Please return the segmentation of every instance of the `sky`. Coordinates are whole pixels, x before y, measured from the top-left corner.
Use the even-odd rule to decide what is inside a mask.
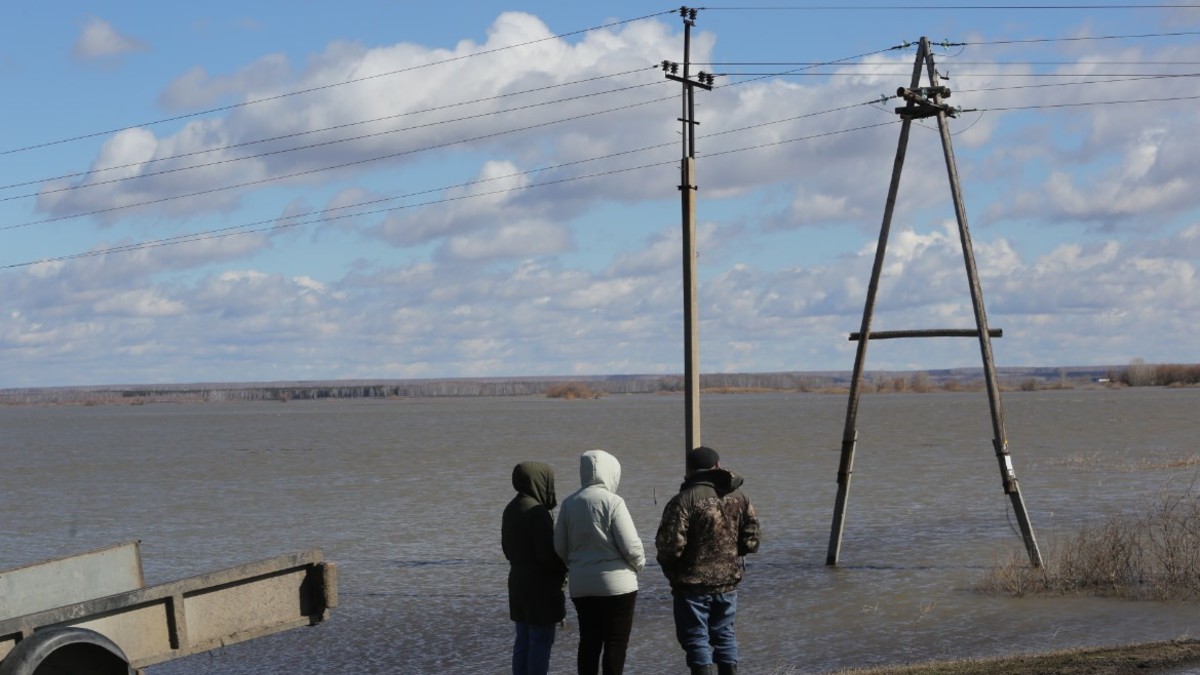
[[[343,1],[339,2],[140,3],[67,1],[13,6],[0,41],[0,81],[6,102],[0,150],[0,388],[117,384],[683,373],[683,317],[680,181],[682,85],[667,78],[660,63],[684,61],[684,25],[677,6],[637,3]],[[850,370],[859,328],[901,132],[896,89],[909,85],[918,41],[926,36],[955,114],[948,124],[989,325],[1004,332],[992,345],[1000,367],[1200,362],[1200,3],[798,3],[701,7],[690,32],[692,70],[716,74],[712,91],[696,90],[696,228],[700,370],[705,373]],[[874,330],[974,327],[971,299],[937,120],[914,122],[902,171],[873,322]],[[867,370],[911,370],[980,366],[976,339],[873,340]]]

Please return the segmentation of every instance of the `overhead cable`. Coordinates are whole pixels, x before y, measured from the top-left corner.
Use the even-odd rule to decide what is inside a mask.
[[[183,194],[67,215],[26,222],[0,227],[0,231],[20,228],[116,211],[216,193],[234,189],[270,183],[276,181],[340,169],[461,144],[577,120],[665,101],[675,100],[676,96],[667,96],[612,108],[486,134],[446,142],[434,145],[312,169]]]
[[[658,80],[646,83],[536,103],[423,124],[336,139],[214,161],[111,179],[91,182],[1,198],[0,202],[77,190],[203,168],[317,148],[415,130],[525,110],[602,95],[662,84]],[[146,163],[133,163],[115,167],[108,167],[102,170],[139,166]],[[216,149],[187,153],[193,155],[212,152]],[[93,170],[82,174],[93,174],[101,170]],[[341,168],[345,165],[340,165],[332,168]]]
[[[516,44],[479,51],[405,68],[317,86],[181,115],[50,141],[0,151],[1,156],[110,134],[134,128],[157,125],[239,108],[370,80],[408,72],[531,45],[538,43],[616,26],[673,13],[676,9],[672,9],[639,17],[611,22],[602,25],[536,39]]]
[[[395,114],[376,118],[312,129],[265,138],[223,145],[185,153],[153,158],[144,161],[117,165],[104,166],[83,171],[36,179],[0,186],[0,190],[31,185],[54,180],[60,180],[95,174],[108,171],[183,158],[281,140],[384,121],[401,117],[428,113],[521,95],[627,75],[645,70],[644,67],[621,72],[501,94]],[[609,93],[647,85],[635,85],[596,93]],[[546,102],[546,104],[574,99],[580,96]],[[508,109],[500,112],[507,112],[515,109]]]
[[[4,265],[0,265],[0,270],[13,269],[41,264],[66,261],[83,258],[249,234],[390,212],[400,210],[515,192],[659,167],[677,165],[677,157],[665,161],[546,181],[523,186],[442,198],[419,203],[388,207],[372,210],[332,216],[321,215],[308,220],[296,220],[292,222],[279,222],[288,218],[277,218],[196,233],[179,235],[150,241],[125,244],[78,253]],[[705,154],[709,156],[718,156],[842,134],[897,123],[898,121],[889,122],[824,133]],[[498,179],[502,176],[462,184],[456,187],[473,185]],[[421,194],[448,189],[444,187],[412,194]]]

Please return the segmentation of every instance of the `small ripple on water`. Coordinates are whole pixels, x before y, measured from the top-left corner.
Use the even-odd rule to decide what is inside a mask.
[[[679,447],[678,399],[614,397],[600,405],[542,405],[541,401],[468,400],[362,405],[285,404],[306,414],[273,415],[278,406],[180,406],[155,416],[152,407],[66,410],[0,410],[8,471],[0,474],[0,508],[11,515],[0,555],[17,564],[141,538],[148,582],[158,583],[317,544],[338,565],[341,602],[329,622],[155,667],[155,675],[369,673],[503,673],[512,634],[504,593],[507,568],[499,551],[499,513],[510,496],[509,472],[516,461],[539,458],[558,468],[560,498],[571,491],[580,450],[611,447],[626,467],[621,489],[651,557],[654,526],[679,477],[674,448]],[[997,555],[1021,544],[1011,527],[988,438],[986,403],[968,395],[887,396],[864,402],[859,452],[840,567],[824,566],[826,544],[845,401],[839,397],[706,397],[706,439],[741,474],[764,522],[764,549],[751,559],[739,595],[738,627],[748,675],[792,667],[815,673],[850,666],[1169,639],[1200,632],[1200,615],[1192,605],[1079,598],[997,598],[965,590]],[[1126,471],[1132,453],[1155,465],[1197,453],[1193,423],[1184,429],[1163,419],[1192,420],[1198,392],[1125,392],[1007,397],[1010,439],[1035,527],[1070,528],[1106,510],[1134,508],[1159,489],[1170,470]],[[627,674],[681,670],[683,657],[673,638],[669,592],[659,569],[652,563],[642,575]],[[568,625],[555,644],[553,672],[570,672],[577,638],[568,606]],[[1096,407],[1121,407],[1121,424],[1107,423]],[[1062,459],[1093,452],[1099,460],[1082,468]],[[959,426],[968,410],[983,413]]]

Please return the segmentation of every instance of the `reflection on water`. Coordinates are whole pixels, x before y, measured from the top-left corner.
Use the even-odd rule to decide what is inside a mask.
[[[0,409],[0,506],[6,514],[0,568],[141,538],[148,583],[157,583],[317,545],[339,566],[341,603],[329,623],[154,667],[151,673],[501,673],[506,671],[511,630],[504,591],[507,568],[499,549],[499,514],[510,496],[509,472],[516,461],[539,458],[557,468],[560,497],[577,488],[577,454],[590,448],[607,448],[624,463],[621,490],[651,555],[658,516],[681,479],[683,440],[682,397],[636,396],[571,402],[528,398]],[[764,542],[740,589],[738,628],[746,673],[821,672],[840,667],[1164,639],[1200,633],[1200,614],[1193,605],[1080,598],[995,598],[970,592],[971,583],[1000,555],[1022,547],[996,467],[985,393],[866,395],[859,410],[860,437],[839,568],[824,566],[846,399],[828,395],[705,396],[702,440],[722,451],[723,463],[746,476],[746,489],[764,521]],[[1184,460],[1198,455],[1195,416],[1200,390],[1021,392],[1004,395],[1009,440],[1024,497],[1043,549],[1082,522],[1094,522],[1115,509],[1139,508],[1170,484],[1187,485],[1197,472]],[[667,585],[653,563],[643,574],[627,673],[682,671],[682,652],[674,642]],[[572,672],[576,634],[569,624],[555,647],[553,672]]]

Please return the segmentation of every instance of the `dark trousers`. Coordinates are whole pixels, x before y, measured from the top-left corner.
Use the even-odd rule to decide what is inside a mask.
[[[513,675],[547,675],[549,668],[552,647],[555,639],[556,624],[533,624],[522,622],[515,622],[516,632],[513,651],[512,664]]]
[[[578,675],[622,675],[632,625],[637,591],[626,594],[613,596],[599,596],[571,598],[577,610],[579,630],[579,642],[577,658]]]

